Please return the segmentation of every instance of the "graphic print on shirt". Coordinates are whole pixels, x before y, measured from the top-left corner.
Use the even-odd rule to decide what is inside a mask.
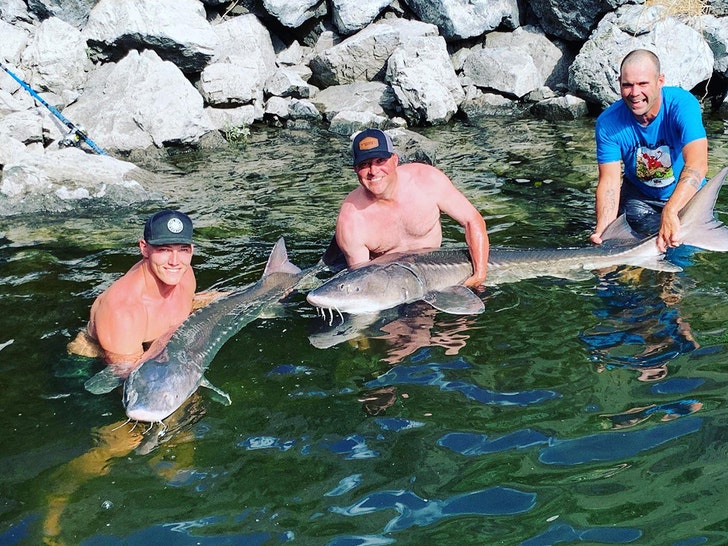
[[[651,148],[644,146],[639,146],[636,151],[636,173],[639,180],[645,184],[651,187],[659,188],[667,186],[675,182],[669,146],[662,145],[655,148]]]

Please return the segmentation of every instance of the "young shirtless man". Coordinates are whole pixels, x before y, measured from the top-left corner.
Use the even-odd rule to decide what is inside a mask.
[[[186,214],[172,210],[163,210],[153,215],[146,221],[143,238],[138,241],[142,257],[127,273],[117,280],[96,299],[92,305],[88,327],[68,347],[68,351],[89,356],[100,356],[110,365],[114,366],[121,375],[127,373],[143,360],[143,355],[152,342],[179,326],[192,313],[195,296],[196,282],[191,263],[194,248],[192,241],[193,223]]]
[[[356,136],[353,142],[353,163],[360,185],[348,195],[341,206],[336,225],[336,242],[343,253],[349,266],[363,263],[383,254],[441,247],[442,240],[441,213],[445,213],[463,226],[475,273],[463,283],[472,288],[478,288],[485,281],[489,249],[489,242],[485,223],[481,215],[443,172],[429,165],[418,163],[400,164],[388,134],[378,129],[367,129]]]

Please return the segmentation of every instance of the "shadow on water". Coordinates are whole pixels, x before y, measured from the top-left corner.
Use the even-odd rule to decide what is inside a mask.
[[[701,252],[678,258],[685,271],[667,274],[621,267],[580,283],[544,278],[491,288],[485,293],[486,312],[476,317],[450,317],[419,304],[395,310],[367,323],[321,319],[300,294],[291,295],[274,317],[254,321],[224,345],[209,368],[209,380],[232,396],[232,406],[218,405],[208,391],[200,391],[165,432],[125,423],[119,391],[96,397],[84,391],[83,382],[101,367],[99,362],[66,356],[65,345],[85,323],[92,299],[138,259],[136,244],[145,217],[159,205],[151,202],[146,207],[0,220],[0,348],[1,414],[0,545],[29,544],[372,544],[723,544],[727,533],[725,458],[728,453],[725,400],[728,305],[727,255]],[[144,166],[160,173],[158,190],[172,198],[168,204],[189,211],[196,223],[196,266],[199,288],[238,286],[258,280],[275,239],[284,235],[292,262],[305,267],[316,262],[329,241],[340,201],[355,185],[344,138],[324,132],[292,132],[256,128],[246,148],[180,155]],[[593,119],[560,124],[531,120],[489,120],[422,131],[439,145],[438,164],[485,214],[493,244],[521,247],[584,246],[593,221]],[[712,123],[711,130],[711,174],[718,171],[728,148],[721,124]],[[446,243],[462,242],[460,227],[445,223]],[[715,207],[725,221],[725,194]]]

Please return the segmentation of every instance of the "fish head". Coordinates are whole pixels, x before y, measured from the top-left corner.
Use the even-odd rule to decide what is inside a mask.
[[[177,382],[167,380],[163,382],[158,380],[160,375],[149,371],[154,367],[145,365],[158,364],[150,361],[136,369],[131,373],[124,383],[123,392],[123,403],[128,418],[135,421],[150,422],[160,422],[174,412],[188,397],[188,389],[177,389]]]
[[[307,302],[316,307],[337,310],[343,313],[358,314],[367,314],[374,313],[421,298],[425,292],[422,283],[412,270],[401,264],[392,263],[384,265],[376,264],[367,265],[356,269],[344,270],[319,287],[309,292],[307,296]]]

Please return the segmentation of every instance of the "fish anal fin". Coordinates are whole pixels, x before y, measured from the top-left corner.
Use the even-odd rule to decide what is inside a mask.
[[[200,386],[205,387],[213,391],[218,396],[214,397],[216,400],[226,406],[230,406],[232,402],[229,395],[209,382],[204,376],[200,382]]]
[[[485,308],[483,300],[465,286],[457,285],[438,290],[434,290],[427,293],[422,299],[436,309],[452,314],[461,315],[468,315],[479,314],[483,312]]]

